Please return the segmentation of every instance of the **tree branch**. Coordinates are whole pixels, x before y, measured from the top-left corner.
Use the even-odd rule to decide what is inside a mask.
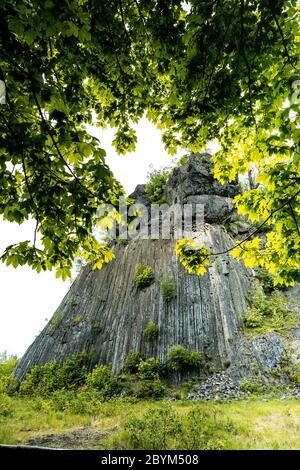
[[[282,42],[286,56],[289,62],[293,68],[294,70],[299,71],[299,69],[298,68],[294,66],[292,59],[292,58],[289,53],[287,46],[282,29],[280,25],[276,14],[274,1],[273,0],[269,0],[269,5],[271,13],[272,16],[276,24],[278,30],[281,37]]]
[[[37,206],[35,202],[31,191],[27,173],[24,156],[24,150],[22,146],[21,151],[22,165],[23,169],[26,186],[31,200],[36,217],[36,225],[34,233],[34,242],[33,246],[35,250],[36,244],[36,239],[38,227],[40,223],[40,217],[39,215]]]
[[[125,34],[129,43],[130,45],[131,43],[131,39],[126,27],[125,16],[124,17],[124,12],[121,0],[118,1],[121,15],[123,25],[125,32]]]
[[[260,224],[258,228],[251,233],[245,238],[239,242],[234,246],[228,249],[221,252],[211,253],[210,257],[211,256],[215,256],[222,255],[228,253],[234,249],[240,247],[242,244],[250,239],[261,230],[261,229],[273,215],[277,212],[281,210],[288,205],[300,194],[300,190],[297,191],[297,192],[286,201],[278,208],[271,211],[268,217]]]
[[[245,64],[247,69],[248,77],[248,95],[250,107],[250,112],[254,122],[256,130],[257,130],[257,124],[255,116],[253,110],[252,96],[251,75],[251,67],[249,62],[245,51],[244,40],[244,8],[245,4],[244,0],[241,0],[240,5],[240,24],[241,28],[240,35],[240,44]]]
[[[33,88],[32,90],[33,94],[34,100],[38,109],[41,118],[44,124],[53,144],[53,145],[57,152],[60,158],[68,169],[74,178],[84,190],[90,194],[93,198],[97,198],[97,195],[96,195],[91,191],[83,184],[82,184],[80,179],[77,177],[68,163],[64,158],[61,152],[55,139],[51,129],[43,114],[42,110],[39,103],[35,92],[33,83],[32,82]]]
[[[212,70],[210,74],[208,79],[208,83],[206,87],[204,97],[202,101],[203,102],[204,102],[210,90],[210,87],[212,79],[215,73],[216,66],[218,62],[223,48],[225,43],[226,37],[232,23],[233,17],[233,12],[232,10],[230,17],[231,18],[227,26],[222,40],[219,46],[218,52],[213,65]]]

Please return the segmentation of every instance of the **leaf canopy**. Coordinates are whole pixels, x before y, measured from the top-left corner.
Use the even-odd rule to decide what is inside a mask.
[[[96,119],[99,127],[112,126],[117,128],[113,143],[121,154],[135,149],[136,136],[132,127],[144,114],[163,131],[163,141],[170,153],[174,153],[179,144],[193,151],[200,151],[213,139],[217,138],[222,149],[214,156],[216,177],[221,181],[229,181],[253,168],[258,175],[258,186],[236,198],[237,208],[258,225],[265,222],[270,228],[266,243],[256,247],[251,239],[240,245],[238,255],[251,259],[248,263],[264,266],[272,271],[279,282],[292,283],[299,278],[300,250],[300,167],[299,139],[300,65],[299,3],[295,0],[228,0],[217,2],[209,0],[172,1],[156,0],[76,0],[55,2],[51,0],[2,0],[0,8],[0,78],[6,85],[6,105],[0,105],[0,212],[5,220],[21,223],[28,218],[36,219],[36,229],[33,242],[26,241],[7,248],[0,259],[14,266],[27,263],[37,270],[56,268],[59,276],[68,276],[76,252],[84,250],[86,259],[100,266],[111,258],[106,249],[91,235],[97,206],[102,202],[114,203],[123,191],[105,163],[105,153],[100,142],[87,132],[86,125]],[[41,239],[40,246],[35,242],[39,232]]]

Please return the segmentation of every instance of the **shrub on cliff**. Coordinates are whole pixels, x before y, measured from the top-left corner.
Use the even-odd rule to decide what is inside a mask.
[[[152,322],[149,322],[146,327],[144,331],[144,332],[146,336],[149,340],[153,340],[157,338],[159,334],[159,328],[157,324]]]
[[[153,281],[155,277],[154,272],[151,266],[144,265],[139,263],[136,267],[134,278],[134,281],[137,286],[137,287],[141,288],[149,286]]]
[[[145,187],[145,191],[150,200],[151,204],[162,204],[166,202],[166,199],[164,195],[164,190],[166,183],[169,178],[170,174],[170,169],[162,169],[160,170],[154,170],[150,172],[148,176],[149,180]]]
[[[176,284],[175,280],[168,271],[164,273],[164,274],[161,281],[161,290],[163,299],[167,302],[168,302],[175,298],[177,294],[176,293]]]
[[[158,399],[165,397],[167,395],[168,391],[167,387],[163,384],[158,377],[153,380],[140,380],[137,382],[132,384],[131,391],[130,389],[129,395],[139,399],[145,399],[149,398]]]
[[[124,367],[125,371],[129,372],[130,373],[137,373],[140,362],[143,360],[143,356],[138,352],[134,351],[131,351],[127,353],[126,358],[125,356]]]
[[[142,379],[154,379],[161,376],[163,374],[164,368],[163,364],[159,361],[159,359],[153,357],[151,358],[150,358],[146,361],[142,360],[139,365],[138,370],[138,376]]]
[[[174,345],[169,351],[167,356],[168,360],[168,364],[169,368],[175,371],[181,371],[185,369],[190,369],[195,368],[200,366],[202,362],[201,356],[199,352],[195,350],[188,350],[185,346],[181,345]]]
[[[276,291],[272,292],[269,296],[265,295],[262,287],[258,286],[252,294],[252,306],[247,310],[244,322],[245,326],[250,329],[257,332],[278,331],[290,328],[296,325],[297,319],[292,305],[289,305],[289,300]]]
[[[107,365],[100,365],[93,369],[93,370],[87,377],[86,383],[87,389],[93,390],[94,389],[100,392],[101,395],[105,398],[109,398],[114,396],[118,394],[121,390],[121,385],[113,374],[111,367]]]

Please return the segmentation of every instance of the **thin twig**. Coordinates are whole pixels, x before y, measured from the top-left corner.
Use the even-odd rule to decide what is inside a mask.
[[[271,211],[268,217],[260,224],[258,228],[234,246],[226,250],[221,252],[211,253],[210,256],[216,256],[225,254],[231,251],[236,248],[240,247],[243,243],[247,241],[260,231],[261,229],[275,213],[282,209],[286,206],[290,204],[300,193],[299,189],[297,192],[286,201],[278,208]]]

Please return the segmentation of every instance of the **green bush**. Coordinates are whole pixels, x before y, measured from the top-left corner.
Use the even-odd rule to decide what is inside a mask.
[[[265,293],[270,293],[275,290],[274,281],[274,276],[266,269],[262,267],[256,269],[256,276],[260,283]]]
[[[217,410],[213,408],[208,412],[195,408],[187,413],[182,415],[173,410],[169,404],[165,404],[158,407],[153,406],[141,417],[136,415],[125,424],[125,429],[127,433],[130,448],[145,450],[168,450],[175,449],[198,450],[218,450],[224,447],[224,437],[229,431],[235,434],[239,431],[230,420],[217,420]]]
[[[245,326],[250,329],[254,329],[263,327],[263,317],[262,313],[258,310],[252,308],[247,311],[247,315],[245,319],[244,320]]]
[[[247,310],[244,322],[245,326],[248,328],[258,332],[271,331],[280,331],[287,328],[292,327],[296,324],[296,317],[294,312],[288,308],[288,300],[276,291],[272,292],[268,297],[264,294],[262,287],[258,286],[252,296],[252,306]]]
[[[9,417],[12,415],[13,409],[13,404],[12,399],[5,394],[4,393],[0,393],[0,417]]]
[[[0,355],[0,393],[4,393],[8,392],[12,385],[12,383],[16,383],[16,379],[12,376],[12,374],[17,365],[18,361],[16,357],[9,357],[4,353]]]
[[[259,281],[260,284],[263,289],[264,293],[269,294],[275,290],[287,290],[286,286],[282,285],[280,285],[274,286],[275,276],[271,273],[264,267],[258,267],[260,268],[256,268],[256,277]]]
[[[157,324],[155,323],[149,322],[146,327],[144,331],[144,333],[149,340],[153,340],[157,338],[159,334],[159,328]]]
[[[141,288],[149,286],[153,281],[155,277],[154,272],[151,266],[144,265],[139,263],[136,267],[134,278],[134,281],[137,286],[137,287]]]
[[[145,399],[149,398],[158,399],[165,397],[167,394],[167,388],[164,386],[159,378],[155,378],[154,380],[141,380],[137,382],[132,384],[131,390],[129,391],[129,395],[139,399]]]
[[[180,419],[178,414],[172,410],[170,406],[166,405],[158,408],[151,407],[148,412],[146,412],[143,418],[135,417],[131,418],[125,425],[125,430],[128,432],[131,444],[133,449],[160,450],[170,449],[170,442],[173,436],[177,434],[180,427]]]
[[[6,393],[10,396],[12,396],[18,392],[20,388],[21,382],[19,378],[15,376],[11,375],[8,381],[6,389]]]
[[[46,396],[50,394],[56,390],[62,389],[64,386],[61,373],[61,365],[54,361],[40,366],[34,366],[30,368],[26,376],[25,381],[21,383],[20,389],[20,393],[23,395],[36,396],[34,395]]]
[[[107,365],[101,365],[94,368],[92,372],[88,374],[86,382],[87,389],[93,390],[97,390],[105,398],[109,398],[115,396],[119,394],[122,388],[116,377],[113,374],[111,367]]]
[[[143,357],[139,352],[131,351],[129,352],[128,352],[125,358],[124,364],[124,368],[127,372],[132,373],[137,373],[138,371],[139,365],[142,360],[143,360]]]
[[[103,396],[96,390],[90,390],[82,391],[84,390],[71,391],[59,390],[54,392],[51,396],[51,408],[55,411],[60,411],[72,414],[80,414],[95,415],[99,410],[103,402]]]
[[[200,366],[202,362],[201,356],[199,352],[195,350],[189,350],[182,345],[174,345],[169,351],[167,356],[168,358],[168,364],[170,368],[175,371],[181,371],[185,369],[190,369],[195,368]]]
[[[149,181],[147,183],[145,187],[145,191],[152,204],[162,204],[167,202],[164,194],[164,190],[166,183],[169,178],[170,174],[170,170],[166,169],[160,170],[153,170],[148,176]]]
[[[188,380],[183,383],[180,392],[182,393],[181,398],[184,399],[185,395],[194,391],[196,386],[199,384],[199,381],[196,376],[192,377]]]
[[[87,373],[85,367],[82,366],[78,358],[74,357],[70,357],[63,365],[55,361],[41,365],[32,367],[27,374],[25,380],[20,387],[20,393],[26,395],[35,395],[46,396],[57,390],[65,389],[66,390],[77,388],[85,383]]]
[[[258,385],[254,382],[250,382],[248,378],[244,377],[244,378],[240,386],[241,390],[245,392],[250,394],[257,393],[258,391]]]
[[[284,370],[288,376],[288,377],[290,381],[299,385],[300,383],[300,363],[295,363],[297,364],[290,364],[284,368]]]
[[[164,370],[164,367],[162,363],[158,359],[151,357],[153,358],[150,358],[146,361],[142,360],[139,364],[138,369],[138,376],[142,379],[154,379],[162,375]]]
[[[171,276],[169,272],[165,272],[162,278],[161,283],[161,290],[163,299],[167,302],[168,302],[175,298],[177,294],[176,291],[176,284],[175,279]]]
[[[186,154],[184,155],[179,159],[178,163],[178,167],[184,166],[187,162],[189,159],[191,155],[190,154]]]
[[[178,448],[183,448],[189,450],[220,450],[224,448],[224,435],[233,434],[233,435],[238,433],[237,427],[228,419],[223,420],[218,419],[218,408],[210,407],[208,411],[203,410],[198,408],[194,408],[181,418],[182,422],[180,429],[178,442],[180,447],[176,446]]]
[[[68,389],[69,388],[77,388],[84,384],[86,379],[87,373],[86,368],[82,364],[81,359],[74,356],[71,356],[67,361],[62,364],[62,377],[64,384],[64,388]]]
[[[49,331],[50,335],[53,335],[56,330],[59,326],[62,320],[62,312],[59,310],[57,310],[51,320],[49,326]]]

